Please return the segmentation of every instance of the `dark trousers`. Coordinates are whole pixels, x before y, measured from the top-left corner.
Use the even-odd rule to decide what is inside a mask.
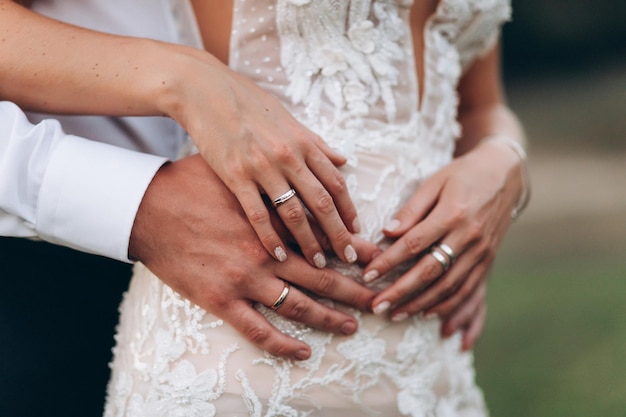
[[[20,239],[0,238],[0,417],[56,416],[71,417],[102,416],[106,384],[108,380],[114,331],[118,316],[117,309],[123,293],[127,287],[131,272],[129,265],[47,244]]]

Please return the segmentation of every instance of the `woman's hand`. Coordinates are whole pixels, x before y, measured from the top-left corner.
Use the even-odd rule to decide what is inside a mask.
[[[261,194],[265,192],[272,201],[294,188],[300,198],[291,198],[275,209],[297,242],[307,260],[322,269],[326,263],[323,249],[311,229],[304,206],[310,211],[328,238],[333,250],[343,261],[356,262],[356,255],[351,239],[351,232],[359,232],[356,210],[350,198],[343,178],[336,167],[346,162],[344,158],[329,148],[322,139],[304,127],[287,112],[277,99],[263,90],[250,80],[234,72],[210,55],[200,51],[190,53],[187,65],[177,66],[179,74],[172,88],[177,98],[167,106],[167,113],[186,128],[203,157],[236,197],[266,250],[280,260],[284,260],[286,246],[270,223],[270,215]]]
[[[356,261],[349,231],[358,232],[356,212],[337,167],[346,160],[333,151],[317,136],[298,123],[274,98],[248,79],[234,72],[206,51],[140,38],[117,36],[80,28],[45,17],[12,2],[1,1],[0,26],[4,29],[0,46],[0,97],[14,102],[24,109],[47,113],[123,116],[168,116],[180,123],[189,133],[206,161],[236,196],[264,246],[275,258],[285,260],[286,248],[269,221],[269,212],[262,202],[261,191],[275,199],[294,187],[304,204],[317,220],[340,258],[346,261]],[[305,211],[298,198],[292,198],[276,210],[295,237],[309,262],[319,267],[324,267],[325,257],[306,220]],[[29,51],[28,59],[24,59],[24,51]]]
[[[132,231],[129,249],[130,257],[141,261],[164,282],[182,295],[230,324],[253,344],[275,355],[301,360],[309,357],[310,349],[306,344],[284,334],[270,324],[253,306],[255,301],[270,307],[280,298],[286,282],[293,283],[277,313],[320,330],[341,334],[353,334],[358,324],[353,317],[317,302],[295,286],[363,310],[370,307],[374,292],[333,270],[314,268],[296,253],[288,250],[289,258],[286,262],[279,262],[267,254],[234,197],[198,154],[162,167],[151,183],[141,203]],[[355,239],[355,248],[361,261],[368,262],[378,247]]]
[[[391,320],[399,321],[420,312],[445,318],[453,316],[465,302],[473,297],[479,298],[497,249],[511,221],[511,212],[522,191],[522,183],[519,157],[507,146],[495,141],[489,141],[480,144],[471,151],[457,159],[424,182],[413,197],[401,210],[384,232],[388,237],[399,238],[396,242],[368,265],[364,271],[364,279],[371,280],[386,273],[399,264],[412,258],[418,258],[417,264],[374,299],[373,310],[380,314],[391,310]],[[454,252],[454,263],[443,250],[444,258],[442,263],[430,253],[431,248],[445,243]],[[463,320],[454,320],[451,327],[458,328]],[[451,264],[447,270],[444,266],[446,261]]]

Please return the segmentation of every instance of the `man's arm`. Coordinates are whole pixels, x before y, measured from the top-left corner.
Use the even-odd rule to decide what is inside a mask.
[[[279,262],[269,256],[263,248],[235,198],[199,156],[162,166],[163,159],[93,142],[63,133],[58,123],[50,119],[35,125],[29,123],[22,112],[12,103],[0,102],[0,234],[9,236],[40,237],[51,242],[127,261],[130,235],[132,235],[130,253],[133,258],[142,261],[167,284],[202,307],[224,319],[258,346],[274,354],[299,359],[307,359],[311,352],[307,345],[285,335],[275,328],[250,304],[254,301],[270,306],[280,293],[283,284],[279,277],[316,293],[361,309],[367,309],[375,293],[334,271],[312,267],[298,254],[291,252],[287,262]],[[293,287],[278,313],[316,328],[343,334],[352,334],[358,325],[352,317],[318,303]],[[364,243],[356,247],[362,261],[369,261],[377,248]]]
[[[39,237],[50,242],[127,262],[128,242],[135,214],[145,191],[154,174],[164,162],[165,158],[130,151],[78,137],[65,134],[57,121],[49,119],[35,125],[30,123],[22,111],[11,102],[0,102],[0,236]]]
[[[358,324],[353,317],[315,302],[300,288],[363,310],[368,310],[374,292],[332,269],[319,269],[311,265],[300,255],[288,249],[288,259],[281,263],[266,252],[235,197],[204,162],[199,154],[162,167],[153,179],[141,203],[132,232],[130,248],[131,257],[140,260],[163,281],[184,296],[227,322],[254,344],[276,355],[301,360],[310,357],[310,348],[302,342],[283,334],[269,323],[252,305],[254,301],[270,307],[277,300],[284,286],[283,280],[294,284],[277,313],[315,328],[344,335],[355,332]],[[363,241],[355,241],[355,248],[361,262],[368,262],[379,249],[373,244]]]

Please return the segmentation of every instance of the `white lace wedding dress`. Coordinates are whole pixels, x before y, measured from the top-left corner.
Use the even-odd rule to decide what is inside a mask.
[[[300,120],[350,159],[343,171],[361,218],[364,237],[378,243],[383,239],[381,229],[423,179],[451,160],[455,140],[460,133],[456,118],[457,100],[456,85],[463,71],[475,58],[495,45],[500,26],[510,15],[509,0],[441,0],[434,15],[429,18],[424,31],[425,43],[423,95],[420,104],[409,22],[410,0],[235,0],[229,65],[283,100],[286,107]],[[486,416],[482,393],[475,385],[471,354],[460,352],[460,338],[440,339],[440,322],[417,317],[398,324],[368,313],[350,311],[359,319],[359,331],[349,338],[320,332],[286,319],[264,307],[257,307],[277,328],[310,344],[313,357],[301,363],[273,357],[254,347],[224,322],[188,301],[161,282],[142,265],[138,265],[120,310],[121,314],[105,413],[105,417],[318,416],[332,417],[375,416],[387,417],[406,416],[419,417]],[[359,280],[360,268],[334,261],[331,266]]]

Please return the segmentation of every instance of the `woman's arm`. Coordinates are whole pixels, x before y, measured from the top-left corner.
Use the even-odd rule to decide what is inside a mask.
[[[484,138],[494,135],[504,135],[516,140],[523,146],[525,143],[524,134],[521,126],[517,118],[506,105],[500,74],[500,49],[497,47],[486,56],[476,61],[462,78],[458,89],[460,101],[458,113],[463,135],[457,142],[455,150],[455,156],[461,156],[476,147]]]
[[[251,81],[235,73],[206,51],[144,39],[116,36],[80,28],[44,17],[6,0],[0,0],[0,25],[3,29],[0,45],[0,98],[14,102],[26,109],[42,112],[123,116],[161,115],[171,117],[187,130],[203,157],[236,196],[268,252],[284,261],[285,245],[271,225],[269,213],[258,189],[274,199],[293,187],[319,222],[339,257],[347,261],[355,261],[351,233],[359,229],[355,210],[337,166],[346,160],[331,150],[321,139],[296,121],[275,98],[262,90]],[[325,263],[323,252],[306,219],[306,212],[298,199],[292,199],[280,207],[277,211],[296,239],[310,263],[322,268]]]
[[[51,113],[92,114],[122,116],[132,116],[165,114],[161,101],[167,86],[160,83],[168,79],[162,57],[171,55],[174,48],[184,48],[145,39],[122,37],[85,29],[42,16],[9,1],[0,1],[0,26],[3,30],[0,45],[0,81],[0,99],[14,102],[26,110]]]
[[[504,102],[500,80],[498,51],[494,50],[476,62],[463,79],[459,89],[460,99],[459,118],[463,128],[463,135],[458,144],[454,160],[422,184],[413,197],[396,215],[395,230],[385,230],[386,236],[398,239],[392,246],[368,265],[364,272],[377,271],[376,275],[382,275],[400,263],[417,256],[420,261],[394,284],[376,297],[373,304],[375,310],[379,312],[390,310],[392,319],[400,320],[420,312],[438,315],[445,319],[444,333],[448,334],[460,327],[470,328],[464,341],[466,348],[477,338],[484,316],[484,283],[498,247],[511,221],[511,215],[523,192],[522,161],[508,141],[522,144],[523,138],[521,127]],[[430,253],[431,248],[445,243],[454,253],[455,260],[441,250],[444,263],[451,264],[448,269]],[[483,140],[488,137],[505,139]]]
[[[500,152],[506,152],[509,156],[514,155],[516,164],[526,163],[511,149],[509,141],[513,141],[523,148],[526,142],[523,130],[517,118],[506,104],[500,73],[500,49],[496,48],[490,55],[475,62],[462,79],[459,88],[460,103],[459,110],[459,119],[463,134],[457,142],[455,150],[455,158],[473,151],[478,145],[500,146]],[[450,296],[441,303],[430,308],[428,312],[445,318],[442,331],[443,335],[450,335],[460,328],[464,328],[463,347],[467,349],[473,345],[482,331],[486,317],[486,296],[487,284],[486,279],[489,272],[488,266],[479,282],[468,282],[463,291],[458,291],[454,297]],[[509,182],[511,187],[517,189],[515,174]],[[502,142],[488,140],[484,142],[486,138],[507,138]],[[517,207],[524,197],[519,195]],[[486,164],[493,160],[486,156]],[[527,181],[522,175],[516,179]],[[530,186],[523,183],[522,188]]]

